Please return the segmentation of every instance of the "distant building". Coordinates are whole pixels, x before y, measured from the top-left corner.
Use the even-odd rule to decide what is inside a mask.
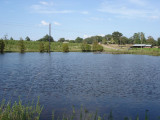
[[[64,42],[62,43],[70,43],[66,41]]]
[[[135,44],[131,47],[134,48],[152,48],[152,45],[142,44]]]

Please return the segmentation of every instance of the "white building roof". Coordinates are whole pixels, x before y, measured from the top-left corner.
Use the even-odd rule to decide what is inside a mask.
[[[134,44],[133,47],[142,47],[140,46],[145,47],[151,47],[152,45],[140,44]]]

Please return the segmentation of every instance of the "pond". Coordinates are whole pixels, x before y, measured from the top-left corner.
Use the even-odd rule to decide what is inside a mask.
[[[134,119],[137,114],[139,114],[140,118],[144,119],[146,109],[149,110],[149,114],[150,118],[156,120],[159,115],[160,117],[160,57],[143,55],[121,55],[105,54],[83,53],[63,53],[55,52],[50,54],[46,53],[26,53],[22,54],[18,53],[8,53],[0,55],[0,101],[4,98],[13,101],[18,99],[18,95],[24,101],[32,100],[37,98],[39,95],[41,105],[44,105],[44,109],[40,119],[50,120],[51,118],[52,109],[56,111],[55,114],[59,115],[72,109],[73,104],[77,110],[82,105],[87,109],[92,112],[98,111],[98,113],[102,115],[108,113],[112,110],[115,120],[122,120],[126,116],[130,116]]]

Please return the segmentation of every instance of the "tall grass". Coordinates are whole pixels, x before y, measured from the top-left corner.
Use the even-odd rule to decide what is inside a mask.
[[[125,49],[121,49],[117,50],[113,49],[105,49],[105,52],[111,54],[130,54],[145,55],[160,56],[160,49],[156,48],[142,48],[144,49],[138,48],[134,48],[136,49],[129,49],[131,50]]]
[[[112,111],[109,113],[102,116],[98,115],[98,114],[97,110],[95,113],[91,113],[86,109],[81,108],[79,112],[78,110],[77,113],[73,107],[73,111],[71,115],[66,115],[60,116],[56,119],[53,117],[55,116],[53,112],[52,115],[52,120],[121,120],[119,119],[114,119],[114,117]],[[138,115],[134,118],[128,117],[124,117],[124,119],[122,120],[140,120],[139,115]],[[145,113],[145,119],[143,120],[149,120],[148,111],[147,109]]]
[[[6,40],[4,41],[5,43],[5,47],[4,51],[7,52],[20,52],[19,45],[19,41],[17,40]],[[25,52],[40,52],[40,45],[41,41],[24,41],[25,48]],[[62,50],[63,46],[62,48],[63,43],[57,42],[51,42],[51,51],[56,52],[62,52]],[[81,44],[79,43],[68,43],[69,49],[69,51],[76,52],[80,52],[81,50]],[[44,46],[48,44],[48,42],[43,42],[44,44]]]
[[[43,107],[41,107],[39,103],[39,98],[35,106],[34,102],[30,103],[32,104],[23,105],[21,99],[20,101],[20,98],[18,102],[14,102],[12,105],[11,102],[6,102],[4,99],[1,103],[0,110],[0,120],[38,120],[40,119],[40,115],[42,111]]]
[[[11,102],[8,102],[4,100],[1,101],[0,108],[0,120],[39,120],[42,112],[43,108],[40,104],[38,99],[36,103],[33,100],[31,104],[22,105],[24,104],[22,102],[19,98],[19,101],[12,104]],[[115,120],[112,111],[109,113],[102,116],[98,115],[98,114],[97,110],[95,113],[91,112],[90,112],[86,109],[82,107],[78,110],[76,111],[73,105],[71,114],[64,114],[60,116],[57,117],[54,112],[53,110],[52,115],[52,120]],[[138,114],[135,118],[127,117],[124,118],[124,120],[140,120],[139,116]],[[149,110],[146,110],[144,118],[146,119],[144,120],[149,120],[148,111]]]

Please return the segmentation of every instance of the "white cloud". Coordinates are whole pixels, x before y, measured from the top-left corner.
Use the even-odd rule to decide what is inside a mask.
[[[31,6],[31,10],[36,13],[47,14],[63,14],[72,13],[75,11],[69,10],[56,10],[53,6],[53,2],[49,2],[51,3],[42,1],[40,2],[38,3],[40,4],[36,4]]]
[[[49,5],[49,3],[44,1],[40,1],[40,4],[45,5]]]
[[[57,22],[52,23],[57,26],[60,26],[61,24]]]
[[[58,11],[56,10],[43,10],[39,11],[39,13],[50,14],[62,14],[73,13],[75,11],[67,10]]]
[[[53,2],[49,2],[41,1],[42,2],[37,3],[39,4],[31,5],[30,9],[31,7],[32,12],[43,14],[64,14],[75,13],[82,14],[86,15],[90,13],[87,11],[83,11],[69,10],[57,10],[54,5]]]
[[[160,10],[156,10],[154,7],[148,6],[147,7],[147,3],[143,1],[143,2],[139,0],[128,0],[133,3],[133,2],[139,6],[136,7],[134,6],[130,3],[125,0],[127,2],[120,3],[122,2],[115,4],[116,1],[114,0],[112,1],[106,1],[102,3],[100,8],[97,10],[100,12],[108,13],[113,15],[117,17],[126,18],[135,18],[133,19],[142,18],[148,18],[152,19],[153,17],[153,19],[158,18],[160,17]],[[146,5],[144,6],[142,8],[142,5]]]
[[[42,20],[40,25],[43,26],[48,26],[49,24],[49,23],[43,20]]]
[[[82,11],[81,14],[85,14],[86,15],[90,13],[87,11]]]
[[[84,34],[83,39],[90,37],[92,36],[90,35],[85,35]]]
[[[97,35],[103,37],[106,35],[102,34]]]
[[[103,21],[105,19],[102,18],[96,17],[92,17],[89,19],[96,21]]]
[[[142,6],[146,5],[146,1],[142,0],[129,0],[131,3]]]

